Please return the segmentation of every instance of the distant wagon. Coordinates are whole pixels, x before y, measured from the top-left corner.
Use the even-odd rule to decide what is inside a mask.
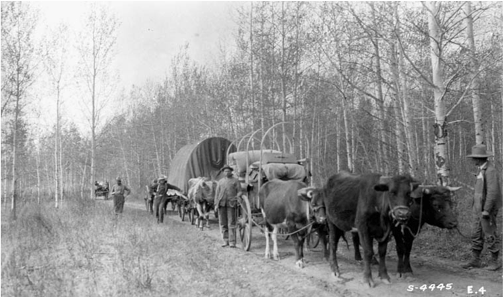
[[[171,163],[168,178],[168,183],[172,184],[180,188],[184,193],[188,193],[189,189],[189,180],[202,177],[210,181],[215,181],[221,178],[220,173],[220,169],[227,164],[227,153],[236,151],[236,147],[228,139],[221,137],[210,137],[196,143],[185,145],[177,152]],[[183,199],[179,199],[179,215],[183,221],[186,214],[193,225],[196,220],[196,210],[193,201],[187,201]]]

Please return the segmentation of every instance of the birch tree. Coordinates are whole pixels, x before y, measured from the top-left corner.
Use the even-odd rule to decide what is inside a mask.
[[[439,19],[439,3],[435,2],[427,2],[425,5],[427,9],[429,34],[431,51],[432,76],[435,112],[434,134],[435,138],[435,150],[434,148],[435,162],[437,173],[438,183],[442,185],[448,185],[449,173],[447,165],[447,151],[446,147],[447,133],[447,127],[445,104],[444,98],[445,90],[442,69],[442,38]]]
[[[482,118],[482,114],[480,98],[480,84],[478,76],[479,74],[479,65],[476,54],[476,49],[474,36],[472,10],[471,2],[467,1],[464,6],[465,14],[467,41],[468,39],[468,47],[470,55],[470,63],[469,68],[471,79],[471,85],[467,87],[471,89],[472,104],[473,106],[473,111],[475,130],[475,138],[476,144],[485,144],[484,137],[485,134],[484,129],[484,124]]]
[[[89,92],[89,100],[90,106],[89,113],[89,117],[91,137],[91,181],[90,185],[92,198],[94,194],[94,183],[96,175],[95,171],[96,161],[96,153],[98,125],[100,124],[100,118],[103,114],[103,110],[109,98],[109,94],[110,72],[109,68],[114,57],[114,53],[117,37],[117,31],[120,24],[118,20],[114,15],[110,13],[106,6],[102,6],[96,3],[92,3],[90,9],[86,22],[85,28],[80,37],[80,42],[78,45],[78,51],[80,55],[82,77],[85,89]]]
[[[12,131],[12,158],[11,215],[11,220],[16,220],[16,205],[18,193],[18,171],[19,173],[18,155],[21,143],[20,138],[20,130],[22,125],[23,117],[22,110],[28,100],[27,91],[34,81],[34,67],[35,47],[32,40],[32,36],[37,20],[37,16],[31,9],[28,3],[24,2],[1,2],[1,18],[2,24],[1,28],[2,48],[2,115],[9,105],[12,112],[12,125],[9,125]]]
[[[55,207],[58,208],[60,199],[62,194],[62,176],[61,165],[62,161],[61,156],[61,114],[62,92],[66,85],[65,80],[68,54],[68,50],[67,46],[68,42],[68,29],[66,25],[62,24],[55,30],[51,32],[50,36],[45,40],[44,49],[44,60],[45,68],[49,77],[50,84],[56,100],[56,123],[55,146],[54,152],[55,168],[54,177],[55,175]]]

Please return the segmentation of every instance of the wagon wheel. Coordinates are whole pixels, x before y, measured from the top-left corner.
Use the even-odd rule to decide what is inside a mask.
[[[241,199],[239,200],[238,217],[237,221],[239,232],[240,238],[242,245],[242,249],[249,252],[252,238],[252,220],[250,203],[246,195],[242,195]]]
[[[312,230],[312,226],[310,226],[308,230],[308,234],[306,240],[306,244],[307,248],[311,249],[315,249],[318,245],[320,241],[320,238],[318,232]]]

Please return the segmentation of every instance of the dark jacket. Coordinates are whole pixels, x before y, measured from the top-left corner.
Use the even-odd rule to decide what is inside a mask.
[[[475,190],[473,202],[473,207],[474,211],[479,213],[485,211],[495,215],[502,206],[502,193],[499,174],[494,166],[488,161],[482,166],[475,185]]]
[[[167,191],[170,189],[176,190],[181,192],[181,190],[177,187],[173,185],[166,182],[167,183],[159,183],[157,189],[157,196],[162,197],[168,196],[167,195]]]

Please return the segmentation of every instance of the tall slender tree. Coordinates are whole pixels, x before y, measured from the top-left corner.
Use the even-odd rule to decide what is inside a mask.
[[[55,207],[58,208],[62,193],[62,188],[61,155],[61,114],[62,92],[66,85],[65,78],[68,65],[67,66],[68,52],[68,27],[64,24],[60,24],[56,29],[50,33],[43,46],[44,56],[44,63],[55,98],[56,106],[56,129],[54,154],[55,166]]]
[[[485,133],[484,128],[484,123],[482,118],[482,114],[480,98],[480,84],[478,76],[479,74],[479,64],[477,59],[475,42],[473,24],[472,5],[470,1],[467,1],[464,6],[465,14],[467,41],[468,39],[468,47],[470,54],[470,61],[469,70],[471,74],[471,87],[470,85],[472,100],[474,121],[475,127],[475,138],[476,144],[485,144],[484,137]]]
[[[434,127],[435,133],[435,147],[434,151],[435,155],[435,163],[437,171],[437,176],[439,184],[444,185],[448,185],[449,181],[449,173],[447,165],[447,149],[446,145],[447,141],[447,131],[446,110],[444,98],[445,93],[445,89],[442,68],[442,37],[439,18],[439,8],[440,4],[437,2],[427,2],[425,5],[427,9],[429,33],[431,52],[432,75],[433,81],[433,88],[435,107],[435,122]]]
[[[111,13],[107,6],[94,2],[90,4],[90,9],[84,29],[79,38],[78,51],[80,55],[81,67],[81,73],[85,88],[89,94],[89,100],[90,106],[89,113],[89,117],[91,137],[91,180],[90,184],[91,192],[91,197],[93,197],[93,189],[96,176],[95,172],[96,162],[97,133],[100,122],[100,117],[106,104],[109,99],[110,91],[109,87],[113,84],[109,68],[115,55],[115,49],[117,37],[117,31],[120,24],[115,15]]]
[[[2,50],[2,116],[9,104],[12,115],[12,125],[10,125],[12,132],[12,168],[11,219],[16,220],[16,202],[18,194],[18,183],[19,173],[18,155],[21,144],[20,133],[23,119],[23,115],[22,111],[28,99],[27,93],[34,80],[34,69],[35,47],[32,37],[37,21],[37,15],[26,2],[1,2],[1,16],[2,24],[1,28]]]

